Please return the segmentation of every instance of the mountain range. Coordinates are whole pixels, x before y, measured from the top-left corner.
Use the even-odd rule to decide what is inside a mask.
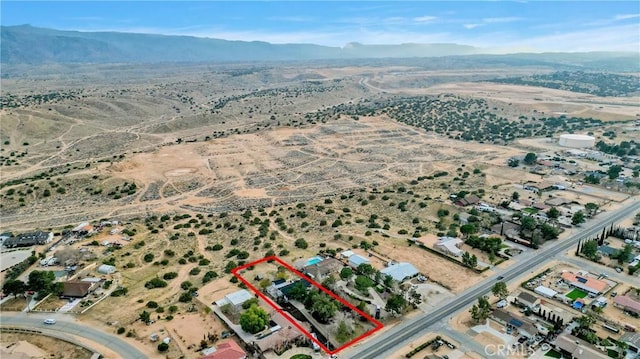
[[[368,45],[357,43],[349,43],[342,47],[335,47],[310,44],[275,44],[257,41],[248,42],[186,36],[177,36],[115,32],[93,32],[67,31],[35,27],[28,25],[0,26],[0,59],[3,64],[91,63],[150,63],[185,62],[227,62],[337,60],[355,59],[439,57],[488,54],[489,50],[470,46],[450,43],[432,44]],[[518,61],[530,59],[534,63],[546,62],[576,66],[614,62],[625,67],[630,64],[637,64],[627,71],[637,69],[638,53],[587,53],[565,54],[551,53],[553,54],[517,54]]]

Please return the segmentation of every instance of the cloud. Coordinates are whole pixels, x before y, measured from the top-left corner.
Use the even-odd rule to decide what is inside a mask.
[[[640,17],[640,14],[619,14],[621,15],[617,15],[613,18],[615,21],[631,19]]]
[[[476,28],[480,26],[483,26],[483,24],[473,23],[469,23],[471,24],[464,24],[463,27],[467,29],[472,29]]]
[[[507,23],[514,22],[522,20],[522,18],[518,17],[493,17],[491,18],[484,18],[483,17],[482,22],[489,24],[494,23]]]
[[[418,17],[414,17],[413,20],[414,22],[421,23],[425,23],[432,22],[438,19],[437,17],[433,16],[422,16]]]

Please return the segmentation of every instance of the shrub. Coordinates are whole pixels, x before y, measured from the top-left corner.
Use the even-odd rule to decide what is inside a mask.
[[[145,287],[149,289],[167,287],[168,283],[165,281],[159,278],[154,278],[149,281],[145,283]]]
[[[168,272],[163,275],[163,279],[168,280],[170,280],[175,278],[179,275],[178,274],[177,272]]]
[[[308,243],[302,238],[298,238],[294,243],[297,248],[305,249],[308,248]]]

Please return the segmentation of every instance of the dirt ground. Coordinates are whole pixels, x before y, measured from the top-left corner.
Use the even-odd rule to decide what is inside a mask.
[[[399,262],[411,262],[417,269],[431,280],[435,280],[439,283],[446,286],[454,293],[458,293],[475,283],[475,280],[470,280],[469,278],[477,279],[488,276],[487,271],[480,275],[460,265],[451,262],[416,246],[411,246],[405,241],[391,244],[386,242],[379,245],[378,251]]]
[[[91,358],[92,353],[85,349],[72,344],[65,341],[45,336],[37,335],[33,334],[15,333],[0,332],[0,342],[4,345],[13,342],[24,340],[36,346],[45,352],[48,353],[50,358],[57,358],[61,359],[66,358],[79,358],[77,359]]]

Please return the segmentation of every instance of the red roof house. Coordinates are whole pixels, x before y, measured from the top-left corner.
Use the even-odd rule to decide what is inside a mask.
[[[247,359],[247,354],[234,340],[230,340],[223,343],[219,344],[214,352],[202,357],[201,359]]]

